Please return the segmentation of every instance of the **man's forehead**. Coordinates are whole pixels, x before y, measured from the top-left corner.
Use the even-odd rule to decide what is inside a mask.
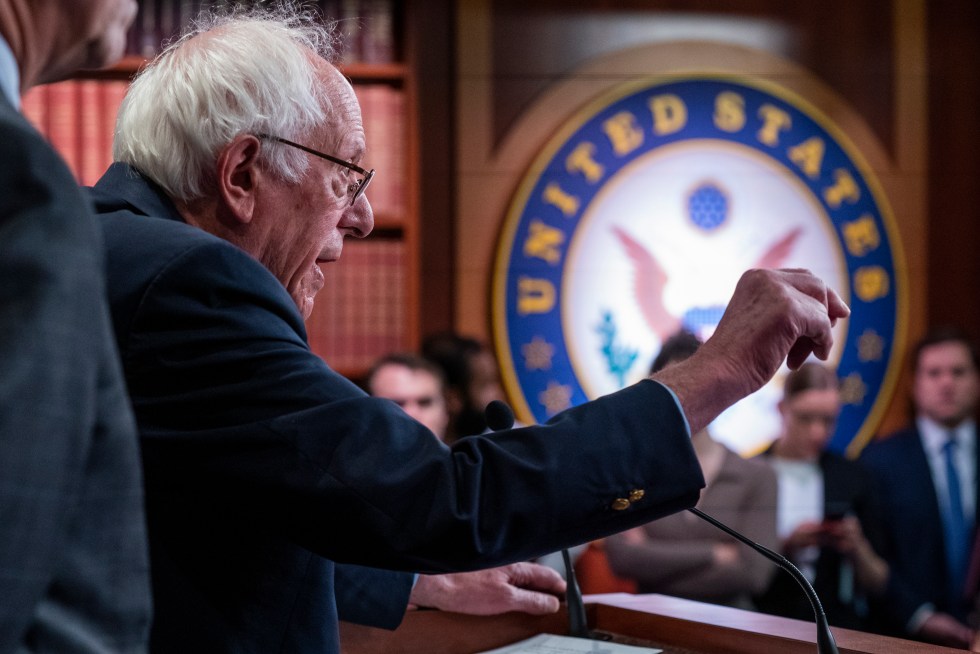
[[[414,384],[431,382],[438,385],[439,379],[437,375],[430,371],[423,368],[416,368],[393,362],[394,363],[387,363],[378,368],[375,374],[375,379],[380,379],[385,378]]]
[[[980,374],[974,365],[969,349],[965,345],[948,343],[944,345],[955,345],[960,346],[952,349],[941,350],[938,344],[922,350],[919,356],[918,363],[915,368],[916,376],[933,374],[948,370],[969,375],[976,375]]]
[[[423,368],[406,368],[405,369],[412,378],[417,381],[423,380],[426,381],[430,381],[434,383],[438,382],[437,376],[430,371]]]
[[[330,133],[329,138],[334,141],[331,145],[343,158],[355,158],[363,155],[366,147],[360,108],[356,95],[351,84],[337,68],[325,61],[321,60],[319,75],[328,95],[331,106],[331,115],[327,126]]]
[[[928,365],[930,366],[968,364],[970,361],[970,354],[969,349],[965,344],[955,341],[946,341],[925,347],[920,351],[919,361],[920,365]]]

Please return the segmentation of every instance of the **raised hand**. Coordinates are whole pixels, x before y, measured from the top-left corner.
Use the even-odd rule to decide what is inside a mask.
[[[851,311],[836,293],[808,271],[799,269],[765,270],[749,270],[741,277],[726,310],[713,335],[695,355],[683,362],[667,368],[653,377],[676,392],[687,416],[692,432],[696,433],[730,405],[762,387],[773,376],[784,361],[795,370],[812,354],[823,360],[829,356],[833,343],[832,328],[839,319],[847,317]]]

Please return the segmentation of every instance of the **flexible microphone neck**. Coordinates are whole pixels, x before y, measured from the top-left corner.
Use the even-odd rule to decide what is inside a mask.
[[[696,508],[688,508],[690,512],[755,550],[773,562],[792,576],[803,589],[813,609],[817,631],[817,642],[819,654],[839,654],[835,639],[831,631],[823,608],[818,596],[810,583],[799,569],[785,557],[753,541],[709,515]]]
[[[587,624],[587,617],[581,591],[576,578],[568,549],[562,549],[561,552],[565,570],[566,586],[566,602],[569,624],[569,636],[581,638],[594,638]],[[512,409],[505,402],[498,400],[493,400],[486,406],[484,413],[488,427],[495,432],[512,428],[515,422],[515,416]]]
[[[566,603],[569,623],[568,636],[589,639],[594,637],[588,626],[586,612],[580,586],[578,585],[568,549],[562,549],[561,552],[566,574]]]

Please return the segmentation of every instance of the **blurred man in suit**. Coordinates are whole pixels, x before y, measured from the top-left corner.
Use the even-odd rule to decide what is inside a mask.
[[[444,376],[438,366],[420,356],[407,353],[393,353],[383,357],[374,363],[366,378],[366,388],[371,395],[392,400],[409,415],[427,427],[441,440],[445,441],[449,420],[449,415],[446,404]]]
[[[146,543],[136,434],[110,329],[105,297],[102,240],[87,202],[64,163],[19,113],[20,93],[36,84],[57,80],[82,67],[101,67],[119,59],[136,6],[133,0],[1,0],[0,5],[0,245],[0,493],[0,652],[144,652],[150,616]]]
[[[325,279],[319,265],[339,259],[346,237],[364,237],[373,229],[373,213],[364,191],[375,173],[362,165],[366,146],[359,105],[350,83],[330,61],[332,36],[323,26],[285,8],[214,17],[168,49],[134,81],[120,111],[112,166],[93,191],[107,244],[110,306],[139,428],[145,475],[155,608],[151,645],[162,651],[339,652],[333,561],[431,573],[481,569],[530,558],[622,530],[695,504],[704,481],[688,437],[737,400],[760,388],[786,359],[795,368],[812,352],[825,359],[831,351],[833,323],[850,312],[839,296],[806,271],[751,270],[741,278],[715,334],[693,357],[621,391],[557,415],[550,423],[467,438],[449,448],[390,401],[369,397],[310,351],[303,324]]]
[[[959,647],[968,647],[973,634],[965,623],[969,606],[964,594],[969,549],[976,520],[978,455],[975,416],[980,389],[977,351],[972,341],[958,330],[943,328],[931,331],[914,348],[912,361],[914,369],[913,402],[916,414],[913,426],[869,445],[861,456],[880,487],[885,535],[881,553],[892,568],[887,592],[895,621],[907,634],[924,640]]]

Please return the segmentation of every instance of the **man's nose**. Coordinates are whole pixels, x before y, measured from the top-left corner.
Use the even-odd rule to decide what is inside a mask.
[[[357,238],[363,238],[370,234],[374,227],[374,221],[373,210],[367,197],[366,194],[362,194],[345,212],[340,224],[340,228],[348,234]]]

